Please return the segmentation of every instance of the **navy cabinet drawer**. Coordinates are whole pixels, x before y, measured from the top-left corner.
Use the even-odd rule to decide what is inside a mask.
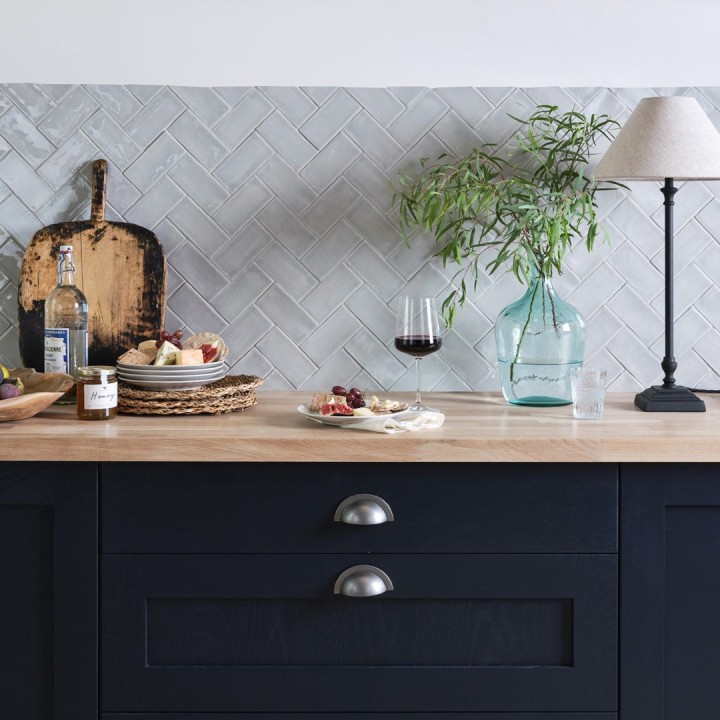
[[[107,712],[516,712],[614,712],[617,706],[617,557],[612,555],[381,555],[371,561],[388,576],[394,590],[374,597],[348,597],[332,593],[337,577],[346,569],[369,562],[367,555],[244,555],[106,555],[103,559],[103,710]]]
[[[400,464],[246,464],[240,465],[201,463],[153,464],[118,464],[103,465],[103,553],[234,553],[401,552],[496,553],[617,553],[618,493],[617,466],[597,464],[554,465]],[[395,521],[370,526],[352,525],[334,521],[335,510],[347,497],[365,493],[378,496],[389,504]]]
[[[188,713],[141,714],[109,713],[101,716],[103,720],[329,720],[328,715],[313,713]],[[617,714],[612,713],[443,713],[423,713],[420,720],[617,720]],[[418,713],[333,713],[332,720],[418,720]]]

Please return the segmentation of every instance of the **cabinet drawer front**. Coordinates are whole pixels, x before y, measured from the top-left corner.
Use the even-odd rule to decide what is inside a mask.
[[[301,713],[184,713],[143,714],[107,713],[100,716],[105,720],[418,720],[418,713],[334,713],[330,719],[325,714]],[[443,712],[439,713],[423,713],[420,720],[617,720],[617,713],[462,713]]]
[[[617,468],[604,465],[523,465],[411,464],[389,465],[243,464],[180,463],[176,464],[113,464],[103,466],[103,553],[286,553],[355,552],[540,553],[612,553],[617,551]],[[344,500],[358,494],[371,494],[386,502],[395,520],[369,526],[334,521],[336,510]]]
[[[337,577],[346,569],[368,563],[367,555],[232,555],[105,555],[103,559],[103,710],[120,712],[293,712],[441,712],[616,711],[617,561],[615,556],[510,555],[384,555],[373,560],[395,589],[373,597],[348,597],[332,594]]]

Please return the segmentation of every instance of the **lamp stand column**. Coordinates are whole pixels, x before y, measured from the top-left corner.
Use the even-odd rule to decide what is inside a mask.
[[[665,374],[661,386],[653,386],[636,395],[635,404],[642,410],[650,412],[702,412],[706,410],[705,403],[686,387],[676,385],[676,381],[674,375],[677,365],[674,355],[674,320],[673,287],[674,274],[673,263],[673,218],[674,196],[677,191],[672,178],[666,178],[665,183],[661,190],[664,196],[665,222],[665,353],[661,366]]]

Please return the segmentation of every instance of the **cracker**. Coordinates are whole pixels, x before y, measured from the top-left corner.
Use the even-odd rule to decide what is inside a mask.
[[[324,405],[333,402],[333,397],[332,393],[320,392],[316,392],[313,397],[309,406],[309,412],[320,412],[320,408]]]
[[[154,359],[147,354],[147,353],[139,351],[135,349],[130,349],[118,358],[117,362],[119,363],[131,365],[150,365]]]

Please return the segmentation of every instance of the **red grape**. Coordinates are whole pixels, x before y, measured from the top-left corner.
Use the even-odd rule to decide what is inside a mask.
[[[358,388],[351,388],[348,392],[348,396],[352,396],[362,398],[363,394]]]
[[[160,338],[156,342],[156,347],[160,347],[165,341],[169,342],[179,349],[182,349],[182,344],[181,346],[180,339],[184,332],[180,330],[176,330],[174,334],[170,335],[167,331],[163,329],[160,333]]]
[[[337,385],[339,386],[334,386],[332,389],[332,394],[335,395],[347,397],[348,393],[345,389],[344,387]]]
[[[362,397],[355,396],[351,396],[348,400],[348,404],[354,409],[365,407],[366,403]]]

